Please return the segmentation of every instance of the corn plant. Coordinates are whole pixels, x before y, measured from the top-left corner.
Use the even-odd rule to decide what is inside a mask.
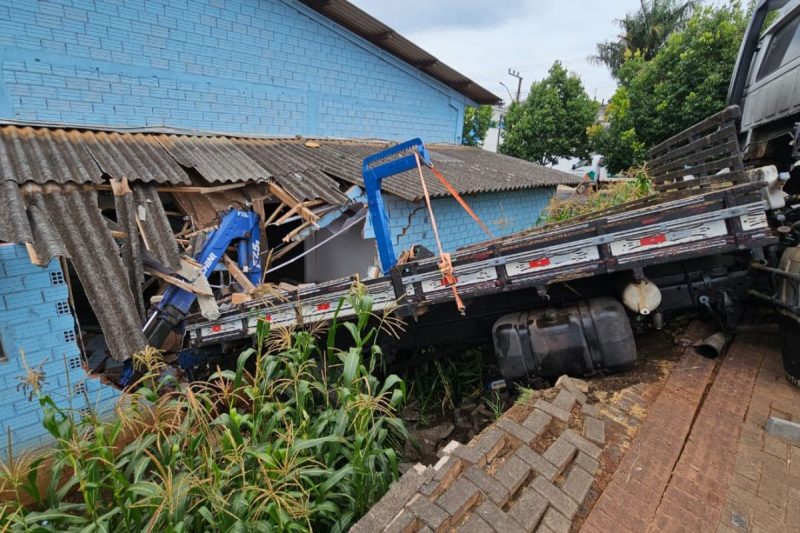
[[[405,426],[395,414],[405,400],[405,384],[394,374],[382,380],[376,376],[382,355],[375,340],[386,319],[372,314],[372,299],[357,286],[349,297],[358,317],[352,322],[332,321],[324,343],[311,331],[276,332],[265,322],[260,324],[254,347],[241,353],[233,369],[216,371],[207,382],[186,384],[161,374],[161,362],[149,351],[136,356],[136,365],[144,375],[118,404],[113,419],[83,418],[55,404],[48,396],[39,396],[45,426],[57,443],[49,455],[31,462],[28,475],[22,476],[13,460],[0,473],[5,489],[27,494],[34,504],[10,503],[0,509],[0,528],[23,531],[75,531],[88,532],[146,531],[171,532],[216,531],[345,531],[383,494],[399,474],[396,450],[406,437]],[[37,476],[44,476],[42,464],[48,464],[49,485],[42,491],[37,490]],[[340,330],[349,332],[349,347],[339,348],[333,342]]]

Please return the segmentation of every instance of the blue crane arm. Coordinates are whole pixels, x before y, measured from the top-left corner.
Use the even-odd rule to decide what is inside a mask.
[[[396,263],[396,256],[393,248],[388,216],[381,195],[381,185],[384,178],[416,168],[417,164],[414,152],[418,155],[421,162],[428,166],[432,166],[430,156],[421,139],[415,138],[364,158],[362,174],[367,196],[370,218],[375,234],[382,270],[386,275]]]
[[[260,284],[262,275],[260,259],[260,229],[258,215],[251,211],[232,209],[222,215],[218,228],[210,233],[203,247],[193,258],[202,265],[202,273],[207,279],[225,253],[226,249],[233,243],[237,248],[238,266],[255,286]],[[170,284],[145,326],[144,332],[150,346],[161,347],[169,332],[179,326],[189,311],[196,298],[196,294]]]

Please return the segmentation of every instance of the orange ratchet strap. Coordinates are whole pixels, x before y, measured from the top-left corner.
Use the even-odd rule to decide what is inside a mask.
[[[442,274],[442,281],[443,285],[451,287],[456,304],[459,311],[462,315],[465,313],[465,306],[458,293],[456,286],[457,280],[455,276],[450,254],[444,252],[440,239],[438,229],[432,207],[430,197],[423,174],[422,167],[418,153],[414,152],[415,157],[423,191],[432,226],[440,257],[439,268]]]
[[[456,200],[460,205],[475,221],[489,237],[491,239],[495,238],[489,229],[475,213],[461,196],[455,189],[434,166],[430,166],[431,169],[437,178],[447,190]]]

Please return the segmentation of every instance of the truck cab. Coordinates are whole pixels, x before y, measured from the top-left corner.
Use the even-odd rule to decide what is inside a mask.
[[[792,183],[786,186],[800,190],[800,170],[794,170],[800,155],[796,141],[800,132],[798,125],[800,121],[800,81],[800,0],[761,0],[756,6],[740,50],[728,95],[728,105],[740,105],[742,113],[739,138],[745,161],[750,166],[775,165],[780,172],[792,172]]]

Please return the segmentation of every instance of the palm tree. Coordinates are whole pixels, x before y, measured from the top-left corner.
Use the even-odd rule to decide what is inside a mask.
[[[698,4],[698,0],[688,0],[681,2],[677,0],[641,0],[641,6],[638,11],[626,14],[625,18],[616,21],[622,30],[616,41],[605,41],[597,44],[597,54],[589,57],[594,63],[607,65],[616,79],[620,67],[630,53],[640,52],[645,60],[652,59],[671,34],[682,29],[689,18],[694,7]]]

